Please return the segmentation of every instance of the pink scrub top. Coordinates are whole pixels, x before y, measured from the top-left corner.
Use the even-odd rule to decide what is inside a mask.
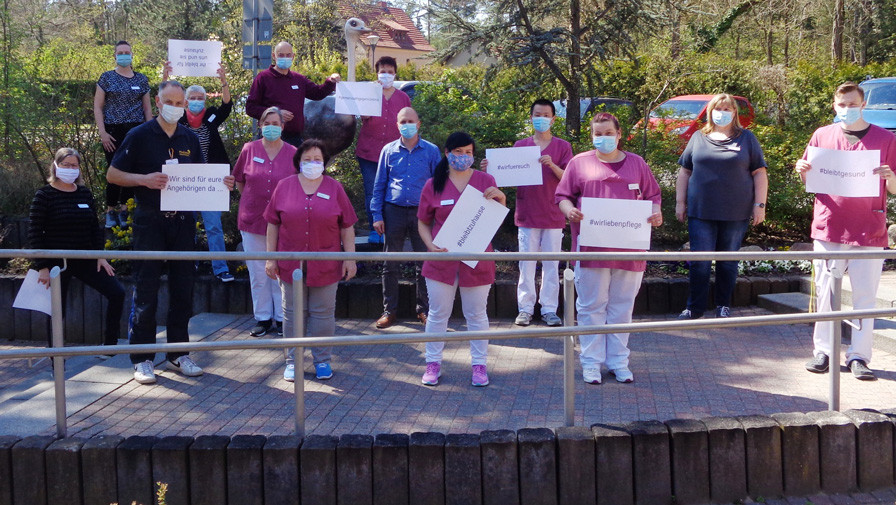
[[[269,159],[263,145],[263,140],[259,139],[245,144],[233,169],[234,182],[245,184],[241,196],[238,211],[238,230],[261,235],[266,233],[266,223],[263,214],[279,181],[291,175],[295,175],[297,171],[293,163],[293,158],[297,150],[294,146],[284,142],[280,150],[273,160]]]
[[[397,124],[397,115],[400,110],[411,105],[411,100],[405,92],[396,89],[388,100],[383,95],[381,116],[371,116],[363,119],[358,138],[356,149],[356,156],[362,159],[375,162],[379,160],[380,154],[385,145],[398,139],[400,135]]]
[[[516,193],[515,224],[519,227],[547,229],[563,229],[566,225],[566,218],[554,202],[554,196],[560,180],[549,166],[543,163],[542,168],[543,183],[539,186],[521,186],[517,188]],[[570,143],[564,140],[554,136],[546,148],[541,151],[541,155],[550,155],[554,163],[564,170],[573,156]],[[514,147],[527,147],[536,145],[532,136],[514,143]]]
[[[599,160],[594,149],[577,155],[570,161],[558,186],[555,197],[557,205],[565,199],[570,201],[581,211],[581,198],[585,197],[642,200],[651,200],[656,206],[661,204],[661,192],[657,182],[645,161],[639,155],[628,152],[615,172],[609,164]],[[638,272],[646,270],[646,261],[602,261],[582,261],[578,262],[582,267],[619,269]],[[629,249],[578,246],[580,223],[571,223],[572,250],[584,252],[633,252]],[[629,189],[631,184],[637,184],[639,190]]]
[[[459,261],[425,261],[422,268],[422,276],[452,286],[457,278],[461,287],[471,287],[494,284],[496,268],[494,261],[479,261],[476,268],[471,268]],[[429,179],[425,184],[422,191],[417,213],[417,218],[424,223],[432,225],[432,237],[435,238],[461,194],[450,179],[446,181],[444,190],[439,194],[435,193],[433,187],[433,179]],[[494,177],[478,170],[472,169],[473,173],[468,184],[480,191],[496,185]],[[485,251],[493,251],[490,243]]]
[[[340,230],[353,226],[358,219],[349,199],[341,184],[325,174],[317,191],[310,196],[305,193],[297,175],[280,180],[264,213],[266,222],[279,226],[277,251],[303,251],[338,252],[343,250]],[[338,282],[342,277],[342,261],[309,261],[305,273],[306,285],[310,287],[326,286]],[[293,270],[301,269],[301,261],[278,261],[279,275],[284,282],[291,283]]]
[[[888,247],[886,222],[887,196],[885,181],[881,179],[879,197],[845,197],[816,193],[811,233],[813,239],[842,244],[875,247]],[[869,131],[855,145],[850,145],[839,124],[832,124],[815,130],[808,145],[823,148],[848,151],[871,150],[880,150],[880,163],[896,169],[896,135],[883,128],[871,124]],[[802,157],[807,160],[808,149]]]

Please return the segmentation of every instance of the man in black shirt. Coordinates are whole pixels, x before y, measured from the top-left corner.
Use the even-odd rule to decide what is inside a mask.
[[[160,212],[160,191],[166,187],[168,176],[161,171],[164,164],[203,163],[199,140],[196,135],[178,123],[186,105],[184,87],[176,81],[167,81],[160,84],[156,102],[159,112],[158,117],[130,131],[117,151],[107,173],[107,181],[125,187],[135,187],[136,208],[133,227],[134,250],[157,251],[192,251],[195,243],[195,220],[193,212]],[[156,314],[163,261],[145,260],[138,266],[129,335],[131,344],[156,343]],[[168,261],[169,299],[167,320],[167,342],[187,342],[189,338],[187,326],[192,313],[192,300],[194,269],[194,261]],[[143,385],[156,382],[153,365],[153,354],[131,354],[131,360],[135,367],[135,380]],[[190,376],[200,376],[204,371],[185,353],[167,353],[166,367]],[[233,188],[233,176],[224,179],[229,189]]]

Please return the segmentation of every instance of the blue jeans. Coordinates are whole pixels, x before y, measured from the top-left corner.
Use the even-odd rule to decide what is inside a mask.
[[[737,251],[740,247],[750,221],[727,221],[705,220],[688,216],[688,227],[691,251]],[[690,286],[687,307],[695,316],[702,315],[707,308],[711,265],[711,261],[691,261],[689,271]],[[715,301],[717,306],[730,306],[738,272],[738,261],[716,261],[716,284]]]
[[[201,214],[207,237],[208,251],[217,251],[221,252],[226,251],[224,236],[221,221],[221,211],[202,211]],[[211,260],[214,275],[218,275],[222,273],[229,272],[229,270],[226,260]]]
[[[357,157],[363,181],[364,190],[365,206],[369,229],[373,232],[373,218],[370,207],[371,200],[373,195],[374,185],[378,164],[379,162],[367,160]]]

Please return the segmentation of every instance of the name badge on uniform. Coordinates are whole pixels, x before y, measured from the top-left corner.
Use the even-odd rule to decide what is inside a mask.
[[[78,203],[78,207],[84,209],[88,209],[89,207],[89,205],[84,203],[80,203],[79,205]]]
[[[635,183],[633,183],[628,185],[628,189],[631,190],[638,191],[639,189],[639,184]]]
[[[292,89],[297,90],[299,88],[298,85],[292,85],[291,87]]]
[[[447,200],[442,200],[440,203],[440,205],[444,206],[456,204],[454,199],[445,199]]]
[[[729,149],[727,150],[738,152],[742,149],[741,148],[739,145],[730,145],[726,147]]]
[[[328,200],[330,199],[330,195],[319,192],[318,191],[317,196],[326,200]]]
[[[164,162],[168,165],[177,164],[179,163],[179,160],[176,158],[171,158],[173,159],[168,159]]]
[[[264,163],[265,161],[265,160],[259,157],[253,157],[253,161],[257,162],[258,163]]]
[[[216,116],[214,113],[207,118],[208,122],[213,122]]]
[[[139,91],[141,89],[140,86],[131,86],[132,91],[133,90],[137,90]]]

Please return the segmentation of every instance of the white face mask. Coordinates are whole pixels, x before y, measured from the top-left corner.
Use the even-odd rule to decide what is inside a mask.
[[[395,75],[388,73],[378,73],[378,81],[382,84],[384,88],[391,88],[395,79]]]
[[[169,104],[163,104],[160,113],[161,116],[167,123],[172,124],[177,123],[180,118],[184,115],[185,109],[181,107],[177,107]]]
[[[319,161],[302,161],[300,164],[300,168],[301,172],[307,179],[311,180],[315,180],[319,178],[323,174],[324,168],[324,163]]]
[[[711,114],[713,123],[720,127],[725,127],[731,123],[733,119],[734,115],[731,111],[713,110]]]
[[[55,175],[57,179],[65,183],[69,184],[73,183],[79,177],[80,173],[80,168],[72,168],[60,167],[54,162]]]

